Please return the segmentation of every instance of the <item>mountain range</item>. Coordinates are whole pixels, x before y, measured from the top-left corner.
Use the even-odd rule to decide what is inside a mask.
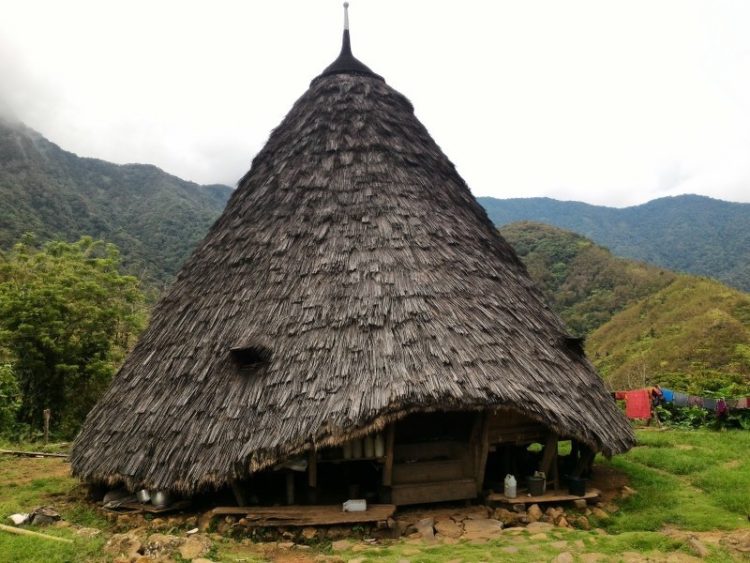
[[[739,289],[750,292],[750,204],[728,202],[697,195],[683,195],[653,200],[645,204],[621,209],[543,198],[498,199],[487,197],[478,198],[493,222],[499,226],[519,221],[530,221],[549,224],[580,234],[609,249],[616,255],[644,261],[677,271],[712,277]]]
[[[612,386],[627,387],[646,377],[649,382],[672,382],[676,387],[702,389],[731,384],[750,385],[750,296],[712,280],[674,273],[673,269],[713,276],[741,288],[750,287],[750,205],[730,203],[699,196],[683,196],[656,200],[635,208],[615,209],[542,198],[502,200],[479,198],[505,238],[513,245],[532,276],[573,333],[587,337],[587,352]],[[86,234],[116,243],[121,250],[127,270],[141,277],[154,296],[172,277],[221,212],[233,190],[223,185],[203,186],[182,180],[151,165],[133,164],[119,165],[66,152],[29,127],[0,119],[0,250],[7,248],[27,232],[34,232],[40,242],[54,238],[75,240]]]
[[[134,164],[119,165],[92,158],[83,158],[62,149],[26,125],[0,119],[0,248],[6,248],[18,240],[24,233],[33,232],[40,241],[56,238],[75,240],[85,234],[116,243],[121,250],[126,268],[154,288],[169,281],[223,209],[232,189],[224,185],[202,186],[173,176],[152,165]]]

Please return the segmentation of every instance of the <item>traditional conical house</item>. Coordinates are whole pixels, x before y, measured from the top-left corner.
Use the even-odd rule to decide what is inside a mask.
[[[171,490],[185,495],[232,486],[249,494],[285,491],[289,500],[304,487],[345,499],[352,494],[377,494],[398,504],[473,497],[487,483],[512,470],[521,478],[537,466],[553,472],[558,439],[574,440],[573,471],[578,471],[598,451],[608,455],[628,450],[634,442],[632,431],[581,349],[547,305],[514,252],[500,236],[454,167],[415,116],[411,103],[351,54],[348,28],[340,56],[314,80],[256,156],[224,211],[154,310],[150,325],[85,423],[72,452],[73,473],[89,483]],[[547,445],[542,459],[533,459],[526,446],[535,441]]]

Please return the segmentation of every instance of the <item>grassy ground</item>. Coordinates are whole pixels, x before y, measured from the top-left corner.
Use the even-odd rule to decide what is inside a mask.
[[[602,561],[637,561],[649,557],[651,561],[692,561],[693,553],[687,542],[688,534],[697,536],[708,548],[707,561],[742,561],[742,554],[731,549],[724,540],[738,530],[750,530],[750,432],[670,431],[638,431],[639,445],[627,454],[600,463],[626,473],[637,494],[618,502],[619,510],[608,518],[592,522],[601,529],[594,531],[555,529],[539,535],[520,530],[503,533],[499,538],[484,542],[469,542],[424,544],[421,540],[402,540],[371,545],[353,540],[348,548],[334,552],[330,544],[318,544],[307,550],[283,550],[276,546],[216,538],[213,559],[217,561],[282,561],[302,563],[323,555],[334,555],[343,561],[409,562],[550,561],[562,553],[569,553],[575,561],[591,561],[599,553]],[[74,543],[69,545],[16,536],[0,531],[0,562],[46,562],[110,561],[101,549],[113,532],[112,525],[84,500],[75,482],[67,475],[68,467],[60,458],[21,458],[0,456],[0,520],[6,523],[8,514],[28,511],[40,505],[55,506],[69,525],[42,529],[44,533],[72,539]],[[95,529],[102,530],[98,535],[90,536]]]

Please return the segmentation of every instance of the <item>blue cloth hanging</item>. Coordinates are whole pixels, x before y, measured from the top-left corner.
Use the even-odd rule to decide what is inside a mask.
[[[664,402],[669,402],[669,403],[673,402],[674,397],[674,393],[672,390],[663,388],[661,389]]]

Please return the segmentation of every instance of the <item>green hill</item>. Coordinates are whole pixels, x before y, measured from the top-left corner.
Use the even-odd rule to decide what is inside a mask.
[[[118,165],[100,160],[81,157],[63,150],[35,131],[21,124],[0,119],[0,248],[7,248],[19,239],[23,233],[32,231],[42,240],[57,238],[73,241],[86,234],[112,242],[120,246],[127,269],[155,285],[167,282],[201,239],[222,210],[231,192],[228,186],[202,186],[179,179],[153,166],[136,164]]]
[[[587,352],[604,377],[617,388],[632,388],[648,383],[660,383],[697,392],[707,389],[718,389],[733,383],[742,385],[746,390],[750,384],[750,295],[730,288],[713,280],[680,275],[670,285],[620,312],[609,321],[591,334],[587,341]]]
[[[499,231],[514,247],[552,306],[563,318],[574,333],[587,336],[586,347],[589,356],[604,377],[616,388],[632,388],[654,383],[660,383],[697,392],[734,385],[750,390],[750,296],[713,280],[676,273],[646,264],[616,257],[606,249],[580,235],[543,224],[523,222],[505,226]]]
[[[728,202],[695,195],[685,195],[658,199],[642,205],[620,209],[591,205],[578,202],[565,202],[547,198],[499,199],[484,197],[477,198],[495,224],[500,226],[519,221],[532,221],[549,224],[581,234],[608,248],[616,255],[644,261],[677,271],[712,277],[739,289],[750,291],[750,204]]]
[[[548,225],[526,222],[508,225],[500,229],[501,234],[514,248],[527,267],[530,274],[546,295],[550,304],[563,318],[571,331],[579,335],[585,335],[608,321],[616,313],[635,301],[649,295],[671,283],[677,277],[673,272],[643,263],[615,257],[612,253],[583,236]]]

